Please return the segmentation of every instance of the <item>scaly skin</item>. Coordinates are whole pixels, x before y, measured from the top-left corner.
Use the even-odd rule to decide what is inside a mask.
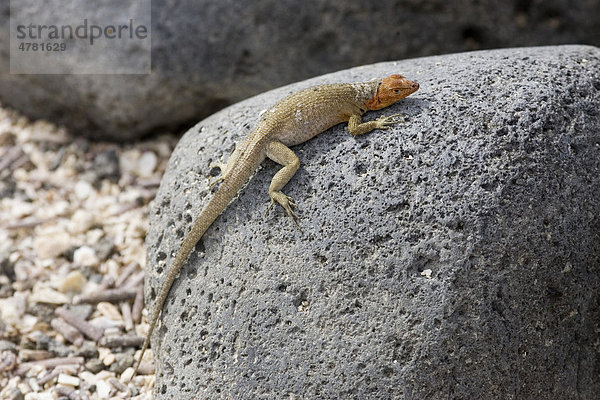
[[[271,204],[269,208],[276,202],[280,204],[296,224],[296,215],[293,210],[295,203],[281,191],[299,168],[300,162],[298,158],[289,147],[302,143],[330,128],[342,122],[348,122],[348,130],[353,135],[360,135],[376,129],[389,129],[391,125],[401,122],[400,115],[382,116],[378,120],[362,123],[361,116],[368,110],[378,110],[388,106],[418,90],[419,84],[409,80],[400,75],[392,75],[386,78],[360,83],[349,83],[322,85],[309,88],[286,97],[264,113],[257,127],[236,149],[223,169],[223,176],[216,181],[222,181],[221,185],[203,210],[182,242],[158,295],[150,320],[150,328],[145,339],[133,376],[136,374],[172,285],[182,267],[195,245],[255,172],[263,160],[267,157],[284,166],[273,176],[269,189]]]

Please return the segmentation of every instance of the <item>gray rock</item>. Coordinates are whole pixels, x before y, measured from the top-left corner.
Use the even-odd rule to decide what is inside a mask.
[[[85,320],[88,319],[94,310],[93,306],[89,304],[66,304],[64,307],[69,311],[73,313],[80,318]]]
[[[56,357],[67,357],[71,355],[75,352],[76,348],[73,346],[66,345],[55,340],[53,340],[48,343],[47,349]]]
[[[278,166],[269,161],[205,235],[174,284],[152,343],[157,364],[156,398],[447,399],[593,399],[600,391],[599,321],[600,253],[600,49],[587,46],[560,46],[465,53],[359,67],[277,89],[235,105],[199,123],[184,136],[172,156],[155,202],[148,235],[147,304],[151,305],[185,233],[206,202],[212,162],[229,154],[235,143],[256,125],[260,112],[285,95],[317,83],[364,80],[399,72],[420,82],[421,91],[382,112],[407,114],[407,123],[390,131],[378,131],[353,139],[341,125],[294,149],[303,165],[284,191],[299,203],[301,234],[279,208],[264,219],[268,185]],[[378,117],[379,112],[366,114],[367,119]]]
[[[114,182],[117,182],[121,175],[119,159],[115,148],[111,148],[111,149],[98,153],[93,162],[93,167],[92,169],[95,175],[94,181],[98,185],[100,181],[104,179],[108,179]]]
[[[128,368],[134,364],[135,360],[131,353],[117,353],[115,357],[115,361],[110,367],[110,371],[117,372],[115,373],[120,374]]]
[[[85,363],[85,368],[91,372],[95,374],[105,369],[105,366],[101,360],[97,359],[91,359]]]
[[[87,359],[97,358],[99,357],[98,348],[96,344],[94,342],[86,340],[81,346],[82,347],[77,348],[75,352],[74,351],[74,356],[79,357],[83,357]]]
[[[76,135],[121,140],[132,139],[156,129],[177,127],[186,122],[195,121],[226,105],[277,86],[347,67],[380,61],[474,49],[564,43],[584,43],[600,45],[600,19],[589,17],[600,14],[600,4],[596,1],[578,1],[558,0],[550,2],[499,2],[490,0],[443,2],[438,0],[376,1],[349,0],[334,2],[330,0],[299,1],[261,0],[250,2],[207,0],[200,3],[190,0],[173,1],[153,0],[152,5],[152,75],[8,75],[8,29],[0,29],[0,92],[2,103],[17,108],[34,117],[46,117],[67,125]],[[97,10],[89,16],[104,19],[111,15],[126,15],[132,2],[114,2],[108,7]],[[8,0],[0,0],[0,26],[8,26]],[[55,9],[39,2],[39,9],[31,12],[37,16],[55,15]],[[121,59],[129,62],[138,59],[136,48],[129,48],[120,53]],[[72,52],[60,59],[67,67],[82,57],[80,53]],[[80,14],[70,7],[61,7],[61,18],[76,15],[75,21],[80,21]],[[101,66],[110,62],[108,57],[100,57],[96,62]]]
[[[95,253],[99,260],[105,261],[115,253],[116,247],[114,243],[114,238],[110,237],[104,237],[92,246],[95,251]]]

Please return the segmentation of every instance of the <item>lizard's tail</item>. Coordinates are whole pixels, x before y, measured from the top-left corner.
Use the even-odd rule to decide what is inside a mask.
[[[195,221],[190,231],[184,238],[176,254],[171,266],[168,270],[156,301],[149,321],[150,327],[144,341],[140,356],[136,365],[131,379],[136,376],[144,354],[150,343],[150,339],[172,285],[182,267],[196,244],[216,219],[224,210],[238,192],[225,180],[221,185],[215,194],[210,200],[199,216]]]

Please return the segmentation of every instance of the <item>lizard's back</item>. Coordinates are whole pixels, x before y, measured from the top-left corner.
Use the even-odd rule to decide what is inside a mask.
[[[293,146],[304,142],[335,125],[346,121],[354,114],[362,114],[366,111],[357,106],[360,100],[372,97],[376,86],[371,83],[341,84],[331,84],[312,87],[293,94],[280,101],[264,113],[257,127],[257,131],[261,131],[270,137],[276,138],[287,146]]]

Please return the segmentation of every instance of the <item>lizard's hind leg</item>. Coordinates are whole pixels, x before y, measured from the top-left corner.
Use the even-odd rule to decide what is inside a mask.
[[[236,147],[233,153],[232,153],[225,164],[219,161],[215,162],[211,164],[211,168],[219,168],[221,171],[221,176],[217,178],[213,181],[209,183],[209,188],[210,192],[217,183],[222,182],[229,171],[236,162],[237,158],[239,158],[240,152],[239,147]]]
[[[269,189],[269,194],[271,199],[271,203],[266,212],[272,207],[275,202],[279,203],[283,207],[294,223],[298,226],[296,220],[297,216],[291,208],[297,206],[290,197],[280,191],[286,185],[296,172],[300,165],[300,161],[293,151],[279,141],[273,141],[268,144],[266,150],[266,156],[277,163],[284,166],[273,176]]]

